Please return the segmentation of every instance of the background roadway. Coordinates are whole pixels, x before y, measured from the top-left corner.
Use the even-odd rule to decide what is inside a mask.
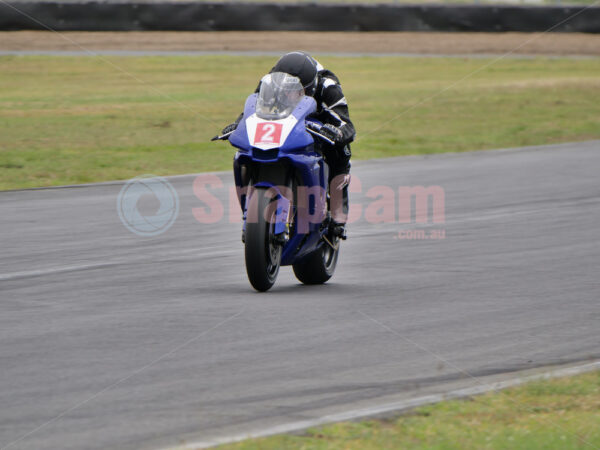
[[[267,32],[162,32],[62,32],[30,31],[0,32],[0,50],[7,52],[32,52],[39,51],[80,52],[85,49],[90,51],[155,52],[245,52],[256,53],[263,52],[280,54],[297,48],[300,42],[303,50],[316,53],[389,55],[394,54],[435,55],[475,55],[510,54],[566,56],[600,56],[600,34],[580,33],[531,33],[509,32],[498,33],[426,32]]]

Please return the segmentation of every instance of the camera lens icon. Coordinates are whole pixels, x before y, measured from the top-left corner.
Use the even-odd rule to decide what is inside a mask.
[[[165,178],[151,175],[144,175],[128,180],[121,190],[117,198],[117,211],[124,226],[136,235],[148,237],[162,234],[172,226],[179,214],[179,196],[173,187]],[[140,203],[148,198],[152,199],[153,204],[158,206],[151,212],[140,212]]]

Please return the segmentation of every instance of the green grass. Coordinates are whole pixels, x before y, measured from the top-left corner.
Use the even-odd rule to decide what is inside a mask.
[[[386,420],[374,420],[352,423],[342,423],[312,429],[302,435],[283,435],[222,446],[218,450],[340,449],[349,450],[410,449],[439,449],[474,450],[485,449],[528,450],[533,449],[560,450],[600,448],[600,371],[575,377],[535,382],[497,393],[492,393],[465,400],[450,401],[416,409],[408,414]]]
[[[248,94],[274,62],[274,57],[207,56],[203,57],[84,57],[0,56],[0,189],[5,189],[123,179],[146,173],[163,175],[229,169],[233,151],[226,143],[210,143],[209,139],[238,115]],[[473,150],[582,140],[600,138],[600,104],[597,100],[600,83],[600,59],[521,59],[503,60],[484,68],[492,60],[439,58],[353,58],[321,57],[321,61],[340,76],[360,138],[353,148],[354,157],[360,159],[410,154]],[[382,127],[389,118],[396,119]]]

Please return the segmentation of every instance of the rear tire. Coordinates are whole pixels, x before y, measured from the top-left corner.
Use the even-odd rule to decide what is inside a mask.
[[[293,270],[297,279],[303,283],[309,285],[322,284],[329,280],[333,275],[336,267],[339,253],[339,249],[333,250],[329,244],[324,243],[321,247],[308,256],[300,262],[293,265]],[[339,245],[339,240],[336,244]]]
[[[275,208],[269,206],[272,200],[267,194],[267,188],[257,188],[251,196],[247,214],[248,220],[246,224],[245,243],[245,261],[248,278],[251,284],[257,291],[264,292],[272,287],[277,277],[281,261],[282,245],[274,243]],[[270,220],[265,219],[265,211],[269,211],[268,216]]]

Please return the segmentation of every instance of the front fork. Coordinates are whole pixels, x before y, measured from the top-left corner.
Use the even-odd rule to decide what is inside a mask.
[[[270,218],[274,216],[273,239],[276,244],[283,245],[289,240],[291,224],[293,217],[292,211],[293,207],[292,201],[293,197],[293,192],[290,186],[277,186],[269,182],[260,182],[254,183],[250,177],[242,188],[236,187],[238,191],[238,198],[242,209],[243,219],[242,242],[245,242],[245,233],[247,221],[256,221],[258,217],[252,217],[248,215],[248,207],[252,196],[257,189],[264,189],[270,192],[272,201],[269,203],[268,210],[264,211],[258,211],[257,214],[264,214],[264,216]]]
[[[298,216],[302,211],[312,220],[317,208],[323,208],[321,217],[325,217],[320,223],[319,232],[321,241],[335,249],[339,246],[339,239],[329,231],[332,223],[332,213],[336,213],[331,208],[342,211],[347,215],[348,203],[347,186],[342,193],[333,193],[333,200],[330,196],[330,188],[325,195],[320,197],[311,215],[309,214],[307,200],[303,202],[296,198],[300,194],[293,176],[288,170],[284,177],[285,181],[281,180],[283,186],[278,186],[273,183],[264,181],[254,182],[253,177],[257,175],[257,170],[252,171],[249,166],[241,164],[234,158],[234,174],[238,198],[243,216],[242,242],[245,238],[246,224],[249,218],[247,211],[250,198],[254,189],[261,187],[271,190],[274,201],[271,205],[276,205],[276,221],[274,229],[274,235],[277,243],[283,245],[289,240],[294,221],[298,222],[296,228],[302,219]],[[328,180],[328,168],[325,164],[321,175],[324,179]],[[308,231],[297,230],[295,232],[308,233]],[[324,199],[326,203],[321,203]]]

